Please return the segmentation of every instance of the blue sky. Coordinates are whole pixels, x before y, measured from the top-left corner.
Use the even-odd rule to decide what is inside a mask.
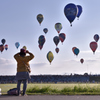
[[[19,52],[21,48],[25,45],[29,51],[33,53],[35,57],[30,63],[32,71],[31,75],[46,74],[64,74],[77,73],[82,74],[86,72],[96,74],[100,74],[100,47],[99,45],[100,41],[98,41],[98,47],[94,55],[89,46],[89,45],[91,41],[94,41],[93,36],[96,34],[100,35],[100,12],[99,14],[100,5],[99,7],[100,1],[98,0],[94,1],[88,0],[89,1],[83,0],[85,1],[79,0],[53,0],[55,1],[49,0],[3,0],[1,1],[0,2],[0,39],[6,39],[6,43],[9,47],[7,51],[5,50],[1,53],[0,54],[0,75],[15,75],[16,73],[17,64],[14,58],[13,57],[15,53]],[[75,19],[73,23],[72,22],[73,26],[71,28],[69,22],[66,18],[64,14],[64,7],[69,3],[73,3],[77,5],[81,5],[83,9],[83,11],[79,19],[80,20]],[[55,30],[54,26],[56,22],[61,22],[63,29],[62,27],[61,33],[65,33],[66,34],[66,38],[62,46],[61,41],[58,45],[58,46],[60,50],[58,54],[54,51],[56,47],[53,41],[53,37],[58,35],[57,31]],[[38,45],[38,38],[40,35],[44,35],[46,39],[46,41],[41,51],[39,48]],[[54,59],[51,64],[51,66],[46,57],[46,56],[49,51],[51,51],[54,55]],[[44,19],[40,26],[36,18],[36,16],[41,13],[42,15],[43,13]],[[73,54],[72,49],[75,46],[80,49],[80,53],[77,57]],[[15,45],[15,41],[20,43],[20,48],[16,49]],[[46,35],[43,31],[44,28],[48,28],[48,32]],[[82,58],[84,59],[84,63],[82,65],[80,62],[81,57]]]

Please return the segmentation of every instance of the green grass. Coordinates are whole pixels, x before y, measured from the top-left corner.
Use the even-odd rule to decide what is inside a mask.
[[[37,86],[35,86],[32,88],[27,89],[27,93],[36,94],[59,94],[63,95],[61,94],[65,95],[63,94],[67,95],[71,95],[80,94],[78,95],[83,94],[88,94],[92,95],[95,94],[93,95],[100,94],[100,86],[96,84],[96,86],[92,86],[92,83],[89,87],[89,83],[88,85],[82,84],[69,84],[71,85],[67,84],[68,86],[62,88],[62,89],[58,87],[59,88],[52,88],[51,86],[47,86],[40,88]],[[66,85],[64,84],[63,84],[64,86]],[[59,85],[60,87],[60,84]]]
[[[93,84],[89,83],[85,84],[86,83],[67,83],[61,84],[63,83],[55,84],[50,84],[52,83],[44,84],[45,83],[41,84],[42,83],[38,84],[37,83],[35,84],[28,84],[27,91],[26,90],[27,94],[59,94],[68,95],[83,94],[92,95],[90,94],[94,95],[98,95],[96,94],[100,95],[100,84],[96,84],[92,83]],[[16,88],[17,84],[0,84],[0,88],[2,89],[2,93],[5,94],[6,94],[8,90],[12,88]],[[22,90],[22,86],[21,84],[21,88]]]

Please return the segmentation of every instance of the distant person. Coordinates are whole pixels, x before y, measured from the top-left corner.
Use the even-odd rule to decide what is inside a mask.
[[[23,47],[21,50],[20,48],[20,52],[14,55],[15,60],[16,58],[17,64],[17,69],[16,78],[17,82],[18,96],[20,96],[21,95],[20,88],[22,81],[23,83],[23,95],[22,93],[23,96],[27,94],[25,94],[27,87],[28,79],[30,79],[31,78],[29,74],[31,71],[29,65],[29,61],[33,59],[34,57],[34,55],[30,52],[29,51],[24,49]],[[25,55],[28,54],[30,55]]]

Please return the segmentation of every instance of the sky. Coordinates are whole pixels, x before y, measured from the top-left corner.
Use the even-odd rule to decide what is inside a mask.
[[[89,46],[90,42],[94,41],[94,35],[96,34],[100,35],[100,10],[99,12],[100,6],[100,0],[1,0],[0,3],[0,40],[5,39],[6,41],[5,45],[6,44],[8,44],[8,50],[4,50],[0,55],[0,75],[16,75],[17,69],[17,63],[14,58],[13,56],[20,51],[20,49],[24,46],[26,46],[28,51],[32,52],[35,56],[33,60],[30,61],[31,71],[32,69],[31,75],[38,75],[42,74],[43,75],[47,74],[50,75],[54,75],[75,74],[75,73],[80,74],[88,73],[89,74],[100,74],[100,41],[98,41],[98,47],[94,55],[93,53]],[[70,27],[70,24],[64,14],[64,8],[68,3],[73,3],[76,5],[81,5],[83,9],[83,11],[79,19],[79,21],[76,17],[72,24],[72,27]],[[56,46],[53,41],[54,36],[58,36],[58,34],[54,26],[59,22],[62,24],[62,29],[59,33],[64,33],[66,34],[66,38],[62,45],[61,41],[57,47],[60,49],[59,53],[56,53],[55,50]],[[44,35],[46,39],[46,41],[41,51],[39,48],[38,45],[38,39],[40,35]],[[46,56],[49,51],[53,52],[54,58],[51,64],[48,61]],[[40,26],[36,18],[38,14],[43,14],[44,18]],[[79,48],[80,52],[79,52],[78,56],[75,56],[72,51],[73,46]],[[18,50],[15,46],[16,41],[20,43]],[[48,32],[46,35],[43,31],[44,28],[48,28]],[[82,58],[84,59],[84,63],[82,65],[80,62],[81,57]]]

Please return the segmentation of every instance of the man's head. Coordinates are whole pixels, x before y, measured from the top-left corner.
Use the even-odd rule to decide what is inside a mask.
[[[23,47],[21,50],[20,48],[20,56],[25,56],[26,55],[26,51]]]

